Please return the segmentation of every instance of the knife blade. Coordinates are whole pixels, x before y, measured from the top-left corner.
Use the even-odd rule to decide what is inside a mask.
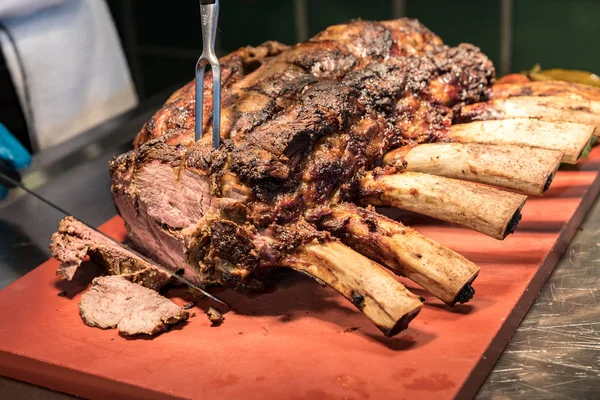
[[[128,250],[141,259],[169,275],[174,279],[195,290],[197,290],[210,299],[230,309],[232,309],[228,304],[212,295],[205,290],[190,281],[184,277],[174,273],[166,268],[150,260],[146,257],[125,244],[119,242],[78,218],[71,213],[67,211],[30,189],[21,182],[8,175],[8,174],[3,167],[0,171],[0,183],[8,187],[18,187],[37,199],[66,216],[72,216],[94,231],[100,234],[112,242]]]

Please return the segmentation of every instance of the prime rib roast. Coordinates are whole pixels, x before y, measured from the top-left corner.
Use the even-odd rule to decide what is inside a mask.
[[[539,82],[496,85],[493,63],[474,45],[445,46],[440,38],[414,19],[378,22],[358,21],[330,27],[305,43],[289,46],[274,42],[240,49],[222,58],[222,96],[221,147],[213,150],[209,135],[194,141],[194,81],[179,89],[144,126],[135,139],[134,148],[109,163],[115,204],[126,225],[129,245],[150,259],[201,286],[222,285],[235,289],[258,288],[272,270],[290,267],[329,285],[349,300],[388,336],[405,329],[422,307],[422,299],[407,290],[393,274],[406,276],[449,305],[469,301],[475,292],[471,285],[480,269],[461,255],[378,213],[372,205],[397,207],[468,227],[501,240],[515,229],[527,194],[540,195],[548,188],[560,162],[576,163],[600,124],[599,91],[571,84]],[[84,316],[106,296],[118,297],[114,290],[130,281],[158,291],[170,279],[144,260],[104,238],[72,218],[66,218],[52,238],[52,253],[62,264],[59,274],[70,280],[87,254],[122,280],[97,282],[81,308]],[[211,132],[211,79],[209,71],[205,81],[204,132]],[[165,322],[158,317],[157,329],[144,327],[148,333],[164,328]]]

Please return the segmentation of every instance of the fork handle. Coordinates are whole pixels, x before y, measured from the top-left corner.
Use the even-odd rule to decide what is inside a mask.
[[[219,0],[200,0],[201,21],[203,41],[203,53],[207,55],[214,55],[214,49],[219,10]]]

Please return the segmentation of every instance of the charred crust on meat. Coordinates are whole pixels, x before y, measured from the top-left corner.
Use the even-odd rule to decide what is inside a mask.
[[[377,221],[374,217],[370,216],[363,218],[363,224],[364,222],[367,226],[370,233],[374,233],[378,231],[378,226]]]
[[[289,253],[301,245],[309,242],[315,239],[320,242],[331,240],[329,233],[315,230],[311,225],[304,221],[299,221],[293,226],[289,226],[274,224],[268,228],[268,235],[276,241],[273,248],[283,253]]]
[[[228,204],[224,205],[221,209],[221,214],[225,219],[229,220],[238,224],[243,224],[247,221],[248,213],[248,209],[243,203],[239,202],[235,202]]]
[[[210,169],[212,164],[213,152],[212,146],[207,145],[203,143],[199,142],[199,143],[191,147],[186,154],[185,161],[185,167],[197,171],[204,171],[208,172]]]
[[[328,76],[333,76],[337,78],[341,78],[344,72],[358,64],[358,59],[345,48],[335,41],[327,40],[313,41],[301,44],[302,48],[314,47],[314,51],[292,52],[286,59],[286,61],[301,68],[317,77]]]
[[[206,313],[208,318],[211,323],[212,326],[218,326],[222,324],[225,318],[224,317],[220,312],[211,306],[210,305]]]
[[[175,167],[179,166],[187,148],[179,144],[172,145],[167,142],[175,136],[186,135],[186,132],[178,131],[174,131],[163,136],[151,140],[147,142],[139,148],[136,154],[135,163],[138,166],[155,161],[171,165]]]
[[[213,255],[227,260],[235,265],[242,266],[246,266],[250,270],[254,269],[258,264],[259,260],[253,255],[254,245],[249,234],[232,221],[220,220],[214,222],[211,226],[211,251]]]
[[[251,183],[270,180],[277,182],[282,181],[288,178],[290,173],[289,168],[271,153],[259,147],[249,144],[234,148],[230,154],[231,171],[235,173],[244,181]]]

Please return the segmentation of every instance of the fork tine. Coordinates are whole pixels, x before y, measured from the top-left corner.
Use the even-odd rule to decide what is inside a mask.
[[[195,140],[198,141],[202,137],[203,125],[203,108],[204,86],[204,76],[206,64],[201,61],[203,60],[198,60],[196,67],[196,90],[195,119]]]
[[[213,148],[217,149],[220,144],[220,125],[221,103],[221,71],[220,66],[217,59],[217,64],[211,64],[213,79],[213,132],[212,134]]]

